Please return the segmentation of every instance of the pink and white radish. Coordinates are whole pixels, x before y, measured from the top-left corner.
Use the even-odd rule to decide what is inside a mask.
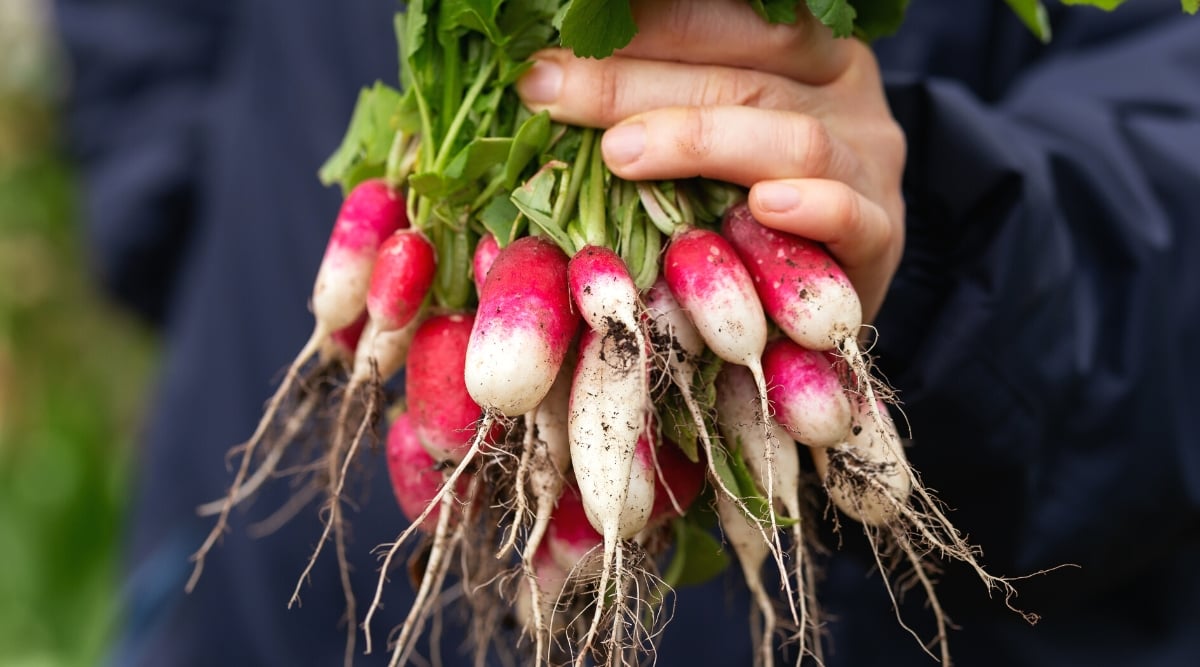
[[[764,310],[786,335],[798,344],[812,350],[846,350],[847,343],[855,340],[863,324],[861,302],[846,274],[822,246],[811,241],[766,227],[753,217],[747,204],[743,202],[733,207],[724,215],[721,234],[731,243],[751,274]]]
[[[567,257],[555,244],[539,237],[523,237],[506,246],[496,258],[488,272],[465,350],[463,380],[469,396],[484,411],[470,444],[458,457],[458,465],[444,484],[443,494],[472,463],[499,418],[519,416],[533,409],[542,401],[553,384],[578,326],[578,316],[573,312],[567,282]],[[430,512],[442,498],[440,493],[425,511]],[[396,542],[401,544],[411,533],[411,526]]]
[[[505,247],[492,264],[483,287],[466,356],[466,381],[468,390],[477,403],[490,412],[512,417],[524,414],[537,406],[549,390],[578,327],[578,317],[573,311],[567,286],[567,257],[555,244],[539,237],[524,237]]]
[[[708,348],[722,360],[747,367],[754,378],[763,414],[770,414],[761,358],[767,342],[767,320],[754,288],[753,279],[731,245],[716,232],[693,228],[676,234],[668,245],[663,264],[663,274],[672,294],[686,311]],[[765,458],[769,471],[774,465],[776,445],[767,447]],[[768,438],[772,438],[772,431],[764,423],[763,428]],[[770,518],[772,533],[776,527],[773,513]],[[768,485],[773,484],[773,473],[768,478]],[[773,489],[768,487],[768,496],[773,496]]]
[[[310,337],[289,367],[280,385],[268,403],[254,432],[241,449],[242,459],[216,524],[192,558],[196,564],[185,589],[191,592],[202,573],[205,556],[224,532],[235,499],[246,478],[258,444],[265,436],[308,361],[322,349],[335,331],[354,325],[364,310],[369,279],[379,247],[391,233],[408,225],[405,198],[381,179],[365,180],[351,190],[343,202],[337,217],[314,283],[310,305],[316,321]]]
[[[777,421],[785,427],[792,438],[810,447],[829,447],[844,442],[850,433],[851,421],[851,406],[840,378],[824,354],[806,349],[786,338],[777,338],[768,345],[763,356],[763,367],[768,386],[768,394]]]
[[[781,568],[780,575],[788,594],[787,601],[794,620],[800,627],[798,652],[804,655],[812,638],[812,650],[819,652],[820,646],[816,640],[820,625],[814,585],[815,574],[808,547],[810,540],[805,531],[806,519],[802,510],[800,457],[796,444],[786,430],[775,419],[763,416],[757,400],[754,380],[746,368],[727,364],[718,375],[715,387],[718,426],[725,441],[741,456],[760,491],[774,489],[770,502],[773,511],[778,511],[792,520],[794,557],[795,595],[787,585],[789,573]],[[765,422],[774,432],[774,439],[779,445],[773,470],[768,470],[765,464],[765,449],[772,445],[763,436],[762,427]],[[773,609],[765,609],[758,601],[764,617],[773,622]],[[775,549],[782,550],[777,532],[773,535]],[[757,525],[743,510],[743,518]],[[756,548],[748,550],[750,554],[758,554]]]
[[[695,399],[692,390],[698,370],[697,364],[705,349],[705,342],[690,318],[673,295],[665,280],[661,276],[643,295],[651,337],[656,354],[661,358],[676,389],[680,394],[691,417],[708,466],[708,476],[717,491],[728,500],[746,511],[742,500],[735,491],[729,488],[715,467],[715,447],[703,411]],[[776,550],[777,560],[782,568],[782,554]]]
[[[647,424],[647,365],[644,345],[631,344],[618,336],[587,330],[583,336],[571,395],[569,425],[572,464],[589,522],[603,535],[604,547],[601,575],[593,619],[577,657],[580,666],[594,646],[610,578],[615,581],[617,603],[622,604],[624,549],[618,541],[634,537],[645,525],[653,505],[653,480],[647,485],[631,484],[637,443]]]
[[[377,259],[372,271],[365,305],[378,332],[395,331],[405,326],[419,311],[429,292],[435,276],[437,259],[434,247],[421,231],[413,229],[403,229],[397,231],[387,238],[379,248]]]

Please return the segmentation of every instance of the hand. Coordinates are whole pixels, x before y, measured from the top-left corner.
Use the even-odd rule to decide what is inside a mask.
[[[824,243],[849,275],[862,300],[864,321],[870,322],[879,309],[902,253],[904,206],[900,188],[906,142],[887,105],[874,54],[856,39],[837,39],[807,11],[797,25],[768,25],[742,0],[647,0],[633,3],[639,34],[628,47],[603,60],[578,59],[562,49],[539,52],[535,66],[518,84],[518,91],[530,108],[549,111],[554,120],[607,129],[602,142],[604,158],[615,175],[632,180],[708,177],[748,187],[750,208],[760,223]]]

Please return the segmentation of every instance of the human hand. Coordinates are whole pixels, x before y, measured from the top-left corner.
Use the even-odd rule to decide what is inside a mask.
[[[562,49],[537,53],[537,64],[516,86],[525,103],[535,110],[548,110],[554,119],[577,125],[608,128],[601,143],[605,160],[614,174],[630,180],[669,179],[703,176],[748,187],[750,210],[762,224],[824,243],[850,277],[862,301],[864,321],[872,321],[882,302],[902,253],[904,206],[899,186],[905,158],[905,140],[886,103],[876,60],[870,50],[856,39],[837,39],[805,10],[796,25],[769,25],[743,0],[641,0],[632,6],[640,31],[631,44],[606,60],[579,59]]]

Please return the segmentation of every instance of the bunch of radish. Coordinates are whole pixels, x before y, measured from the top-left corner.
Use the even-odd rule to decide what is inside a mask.
[[[863,310],[848,278],[823,246],[759,225],[735,187],[708,181],[630,183],[613,176],[602,163],[596,131],[560,125],[521,106],[512,86],[535,49],[568,40],[573,15],[590,3],[490,3],[491,14],[463,11],[462,3],[414,2],[398,17],[404,93],[379,84],[363,92],[343,144],[321,171],[324,181],[341,183],[346,196],[313,289],[314,332],[289,368],[251,438],[237,450],[241,462],[226,497],[201,509],[219,519],[197,555],[194,582],[235,507],[278,471],[283,454],[308,438],[298,469],[312,476],[302,488],[322,496],[323,533],[299,574],[294,603],[327,541],[333,541],[347,604],[346,663],[353,662],[359,630],[372,653],[374,612],[386,601],[397,556],[414,554],[416,602],[390,642],[390,664],[407,664],[450,581],[457,578],[474,622],[472,637],[482,655],[507,619],[515,619],[533,663],[626,664],[651,655],[671,586],[716,574],[721,539],[740,565],[758,617],[755,661],[770,666],[781,641],[794,642],[797,655],[821,657],[817,523],[824,498],[843,515],[860,523],[879,554],[900,553],[928,594],[939,628],[940,659],[948,661],[946,622],[929,576],[930,557],[964,560],[991,587],[1012,591],[1008,581],[988,574],[909,465],[889,407],[893,394],[876,376],[860,344]],[[370,444],[383,441],[397,502],[408,522],[382,551],[379,579],[361,623],[348,573],[345,498]]]

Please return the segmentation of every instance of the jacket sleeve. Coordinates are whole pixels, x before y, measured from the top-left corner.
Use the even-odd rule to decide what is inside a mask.
[[[232,1],[170,0],[56,0],[55,17],[69,68],[69,88],[66,109],[67,142],[81,176],[81,209],[93,271],[117,298],[151,320],[160,320],[195,219],[196,190],[203,165],[202,124],[211,102]]]
[[[1044,55],[1027,64],[993,100],[947,77],[899,75],[888,83],[889,100],[909,139],[910,158],[904,182],[908,207],[906,252],[877,323],[879,365],[899,394],[914,439],[909,454],[929,485],[957,511],[951,515],[1001,573],[1017,574],[1068,562],[1082,567],[1064,580],[1083,586],[1118,586],[1184,540],[1193,540],[1200,515],[1200,419],[1190,389],[1200,365],[1200,63],[1200,20],[1178,15],[1177,2],[1172,13],[1094,40],[1069,31]]]

